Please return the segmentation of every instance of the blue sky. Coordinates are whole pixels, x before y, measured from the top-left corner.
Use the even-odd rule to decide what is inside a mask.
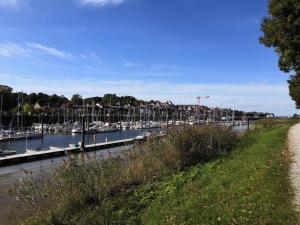
[[[294,103],[289,99],[286,80],[289,76],[278,71],[277,57],[273,49],[268,49],[258,43],[261,18],[267,14],[267,0],[254,0],[250,1],[232,0],[223,1],[217,0],[71,0],[0,0],[0,83],[11,85],[16,91],[58,93],[69,97],[74,93],[81,93],[84,97],[112,93],[132,95],[144,99],[172,100],[176,103],[196,103],[196,96],[210,94],[211,98],[205,101],[206,105],[233,107],[249,111],[253,110],[274,112],[278,115],[287,115],[297,112],[294,108]]]

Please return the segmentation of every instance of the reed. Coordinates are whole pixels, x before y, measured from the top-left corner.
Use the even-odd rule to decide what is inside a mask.
[[[130,213],[140,208],[133,203],[127,203],[135,190],[145,185],[185,170],[191,166],[201,163],[225,154],[230,150],[237,140],[237,136],[230,128],[226,128],[213,125],[206,126],[195,126],[172,129],[167,135],[161,138],[151,137],[146,143],[136,145],[132,149],[113,156],[109,155],[106,159],[100,158],[95,155],[91,155],[87,158],[78,155],[67,160],[46,179],[39,179],[31,176],[29,180],[20,184],[16,184],[12,192],[22,204],[26,208],[34,206],[33,215],[28,219],[23,220],[22,224],[30,225],[37,224],[41,225],[70,224],[91,224],[91,218],[99,224],[115,224],[111,221],[117,220],[116,224],[123,224],[128,218]],[[75,221],[71,222],[78,214],[87,218],[81,223]],[[125,216],[118,211],[122,208],[132,207],[131,211],[129,210]],[[92,210],[86,212],[84,211],[92,207]],[[94,218],[90,212],[96,213]]]

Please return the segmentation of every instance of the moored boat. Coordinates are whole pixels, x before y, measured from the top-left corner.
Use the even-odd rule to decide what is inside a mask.
[[[12,150],[0,150],[0,157],[10,156],[11,155],[15,155],[16,153],[16,151]]]

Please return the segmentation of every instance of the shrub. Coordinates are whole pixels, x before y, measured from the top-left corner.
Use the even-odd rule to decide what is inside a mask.
[[[74,221],[74,215],[82,214],[83,210],[91,207],[98,212],[98,217],[105,225],[105,221],[116,221],[115,224],[123,224],[119,221],[125,221],[134,210],[128,208],[130,204],[126,202],[132,191],[141,185],[185,169],[190,166],[203,162],[226,153],[236,141],[236,134],[229,128],[210,125],[206,126],[194,126],[174,129],[169,131],[167,135],[161,138],[152,137],[146,143],[136,145],[131,149],[105,159],[97,157],[96,154],[87,154],[85,158],[83,154],[75,156],[66,161],[49,176],[49,179],[43,180],[43,184],[40,184],[41,180],[35,179],[32,176],[27,183],[23,182],[21,188],[17,184],[14,193],[20,200],[30,199],[30,206],[34,205],[36,209],[33,219],[24,224],[36,224],[36,220],[41,225],[45,224],[49,225],[62,224],[76,224]],[[90,224],[90,218],[95,216],[95,212],[87,211],[86,220],[79,224]],[[44,205],[50,206],[45,211]],[[126,214],[123,208],[126,208]]]

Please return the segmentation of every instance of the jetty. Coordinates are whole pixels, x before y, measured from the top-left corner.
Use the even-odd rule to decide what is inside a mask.
[[[90,152],[99,150],[103,149],[107,149],[111,148],[124,146],[131,145],[137,142],[144,141],[146,140],[146,136],[145,138],[133,138],[114,141],[85,145],[83,150],[82,151],[81,147],[76,146],[64,148],[60,148],[47,150],[33,151],[21,154],[12,155],[3,157],[0,157],[0,167],[1,167],[18,164],[36,161],[44,159],[48,159],[67,155],[72,154]]]
[[[4,142],[20,140],[31,139],[41,139],[43,135],[41,134],[43,133],[27,133],[29,134],[24,133],[22,134],[13,134],[6,136],[0,136],[0,142]]]

